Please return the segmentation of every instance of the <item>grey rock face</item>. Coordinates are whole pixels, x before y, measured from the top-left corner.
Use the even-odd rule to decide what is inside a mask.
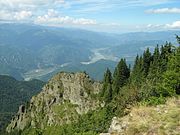
[[[95,97],[94,95],[98,94],[102,86],[101,84],[90,79],[88,75],[84,73],[67,73],[61,72],[53,77],[42,89],[42,91],[36,96],[32,97],[32,98],[29,105],[26,109],[25,106],[20,106],[17,115],[11,122],[8,126],[6,130],[8,131],[6,132],[11,132],[16,129],[18,130],[22,130],[29,126],[33,127],[37,127],[41,129],[43,129],[47,126],[55,125],[59,125],[72,122],[77,120],[78,116],[86,113],[90,110],[94,110],[97,108],[102,106],[103,104],[99,102]]]

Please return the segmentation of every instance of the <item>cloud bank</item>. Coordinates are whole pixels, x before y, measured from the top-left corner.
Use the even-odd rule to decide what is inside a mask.
[[[146,17],[148,15],[145,13],[158,14],[176,14],[176,17],[180,12],[180,8],[176,7],[172,8],[157,8],[160,7],[167,6],[175,1],[176,4],[180,0],[0,0],[0,22],[21,22],[32,23],[41,25],[56,26],[64,26],[82,28],[93,30],[101,29],[101,31],[105,30],[109,32],[112,28],[114,31],[129,30],[133,30],[137,31],[147,29],[145,28],[151,29],[155,29],[159,30],[166,29],[179,29],[179,21],[173,21],[175,20],[179,20],[179,18],[173,18],[174,20],[167,19],[170,23],[172,20],[172,23],[162,24],[153,24],[159,20],[151,19],[152,21],[147,22],[140,18],[137,24],[131,22],[135,21],[137,20],[132,20],[132,18],[128,16],[128,12],[133,11],[134,16],[142,15],[142,17]],[[150,9],[150,7],[158,7],[155,9]],[[166,23],[166,22],[159,21],[159,22]],[[147,23],[153,23],[148,25]],[[136,25],[141,25],[137,27]]]
[[[43,24],[48,25],[48,24],[57,26],[65,24],[63,25],[93,25],[97,24],[96,20],[81,18],[75,18],[67,16],[60,16],[58,12],[52,9],[49,9],[47,13],[48,14],[42,15],[44,16],[39,16],[35,19],[34,23],[39,24]]]

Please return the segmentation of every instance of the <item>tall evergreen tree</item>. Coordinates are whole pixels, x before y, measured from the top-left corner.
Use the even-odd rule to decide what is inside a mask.
[[[121,59],[116,68],[115,69],[113,77],[114,81],[113,79],[113,95],[114,95],[118,94],[120,89],[127,81],[130,75],[130,70],[127,65],[126,62],[126,60],[125,59]]]
[[[151,53],[148,47],[145,52],[143,54],[143,66],[144,76],[146,77],[148,74],[150,65],[152,58]]]
[[[177,47],[176,51],[174,55],[170,55],[172,56],[169,58],[166,72],[164,72],[163,76],[163,80],[160,85],[160,94],[162,94],[164,96],[171,96],[175,94],[180,94],[180,47]]]
[[[161,76],[160,63],[160,53],[158,45],[157,46],[154,50],[154,52],[152,56],[152,60],[150,64],[149,72],[148,77],[152,79],[158,79],[159,76]]]
[[[139,55],[137,55],[135,61],[132,71],[131,76],[131,81],[138,82],[142,81],[143,75],[143,70],[142,66],[143,62],[142,60],[142,56],[139,57]]]
[[[164,82],[166,85],[166,89],[171,89],[175,90],[176,94],[180,94],[180,47],[179,45],[175,50],[175,51],[174,55],[171,55],[169,59],[167,67],[167,71],[165,73],[163,77],[164,77]],[[180,38],[180,37],[176,36],[177,41],[180,46]]]
[[[161,63],[159,64],[161,64],[161,68],[162,72],[166,71],[167,69],[167,65],[169,56],[172,54],[172,44],[167,42],[166,43],[165,45],[161,47],[161,51],[160,58]]]
[[[110,70],[108,69],[107,69],[104,75],[103,86],[101,94],[101,97],[103,97],[105,101],[106,102],[110,102],[112,99],[112,85],[111,87],[112,83],[112,75]]]
[[[107,86],[106,92],[104,94],[104,99],[106,103],[109,103],[112,99],[112,84],[109,83]]]

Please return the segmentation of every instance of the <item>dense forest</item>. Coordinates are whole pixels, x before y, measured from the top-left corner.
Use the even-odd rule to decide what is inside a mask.
[[[45,83],[39,80],[23,81],[19,81],[15,79],[12,77],[4,75],[0,75],[0,134],[4,134],[2,133],[1,133],[5,127],[10,121],[12,118],[17,112],[20,105],[25,103],[31,99],[31,97],[39,92],[40,92],[42,87]]]

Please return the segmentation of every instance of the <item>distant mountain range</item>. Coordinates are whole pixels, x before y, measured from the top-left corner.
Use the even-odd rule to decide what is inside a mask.
[[[56,73],[63,70],[68,71],[84,71],[84,70],[88,73],[95,79],[102,80],[104,70],[108,67],[114,68],[115,63],[122,57],[127,58],[128,62],[132,63],[137,53],[143,53],[144,48],[148,47],[152,48],[158,44],[162,44],[166,41],[170,41],[175,43],[175,33],[180,35],[180,31],[174,31],[152,32],[142,32],[122,34],[117,34],[101,33],[77,29],[62,28],[50,27],[39,26],[35,25],[21,24],[0,24],[0,63],[1,67],[0,70],[0,74],[5,74],[10,75],[14,77],[19,80],[36,78],[46,80],[51,76]],[[90,67],[96,67],[93,69],[97,72],[92,72]]]

